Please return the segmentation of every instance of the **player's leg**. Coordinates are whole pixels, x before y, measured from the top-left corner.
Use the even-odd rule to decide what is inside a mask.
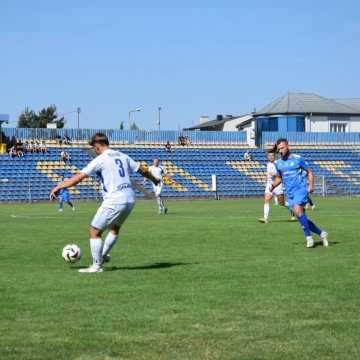
[[[273,197],[275,205],[279,205],[279,200],[277,195],[274,195]]]
[[[59,202],[59,210],[57,211],[62,212],[63,210],[63,205],[64,203],[62,199],[60,199]]]
[[[286,203],[284,194],[283,193],[279,193],[277,196],[279,204],[279,205],[283,206],[287,208],[290,214],[290,218],[289,221],[296,221],[295,215],[291,207],[289,207],[288,203]]]
[[[273,195],[269,192],[265,192],[264,197],[263,217],[263,218],[258,220],[263,223],[268,223],[268,220],[270,208],[270,203],[272,199]]]
[[[166,215],[168,210],[162,197],[161,198],[161,194],[163,189],[163,184],[159,184],[158,187],[158,195],[160,199],[162,211],[164,215]]]
[[[308,203],[310,206],[312,210],[314,210],[316,206],[315,205],[312,200],[310,196],[308,196]]]
[[[91,265],[87,268],[78,270],[79,272],[86,273],[93,273],[102,271],[102,264],[103,260],[102,258],[103,242],[101,236],[103,231],[109,223],[109,219],[113,216],[114,209],[101,205],[95,215],[91,223],[90,230],[90,248],[93,261]]]
[[[75,207],[73,203],[69,200],[68,199],[67,204],[73,209],[71,210],[75,211]]]
[[[109,253],[117,241],[120,229],[122,225],[130,214],[134,206],[134,203],[127,204],[123,204],[122,208],[119,211],[118,215],[109,226],[109,231],[105,239],[104,244],[102,251],[103,262],[107,262],[111,260]]]
[[[328,246],[328,242],[327,238],[328,234],[324,231],[321,230],[315,223],[308,219],[304,209],[304,205],[306,202],[306,198],[305,201],[295,201],[299,203],[298,204],[294,204],[293,208],[296,216],[302,227],[307,241],[307,247],[310,247],[309,248],[314,246],[314,241],[312,237],[311,232],[316,234],[319,235],[322,241],[324,246]]]

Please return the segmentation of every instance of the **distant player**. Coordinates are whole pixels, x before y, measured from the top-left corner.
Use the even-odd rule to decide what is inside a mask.
[[[165,167],[159,164],[159,160],[160,159],[157,158],[153,159],[153,164],[149,167],[149,171],[152,175],[155,178],[160,181],[157,185],[153,184],[153,190],[158,206],[158,210],[159,214],[163,214],[166,215],[168,210],[161,196],[161,193],[163,188],[164,182],[164,178],[167,173]]]
[[[311,210],[315,210],[316,206],[310,197],[309,195],[308,197],[308,201],[306,205],[306,209],[309,208],[310,205],[311,209]]]
[[[59,191],[58,199],[59,201],[59,212],[63,212],[64,203],[66,203],[71,207],[73,211],[75,211],[75,207],[71,201],[71,197],[68,189],[66,188],[64,188]],[[65,179],[63,180],[67,180],[69,179]]]
[[[101,180],[103,192],[103,202],[99,208],[91,223],[90,230],[90,247],[93,260],[92,265],[87,268],[78,270],[82,273],[95,273],[103,271],[102,266],[103,262],[110,260],[109,252],[117,240],[120,228],[133,209],[135,201],[135,196],[130,179],[130,174],[136,172],[148,178],[156,184],[160,181],[155,179],[148,170],[140,165],[124,153],[110,149],[109,145],[109,141],[106,135],[101,133],[96,133],[91,139],[90,144],[94,149],[98,156],[94,159],[83,169],[77,174],[55,187],[50,193],[50,199],[56,198],[61,189],[65,189],[74,186],[86,178],[93,174],[97,174]],[[101,235],[107,228],[109,231],[103,243]]]
[[[304,207],[308,201],[309,194],[313,192],[313,173],[307,162],[301,156],[295,155],[290,153],[288,142],[286,139],[280,139],[276,142],[276,146],[281,158],[275,162],[276,169],[278,174],[275,178],[274,182],[270,189],[271,192],[282,183],[284,184],[288,202],[295,214],[303,229],[306,239],[308,248],[311,248],[315,245],[311,233],[314,233],[318,235],[322,241],[323,246],[328,246],[327,232],[323,231],[314,223],[307,218]],[[302,171],[307,172],[307,177],[302,175]]]
[[[273,198],[276,199],[276,203],[282,206],[286,206],[285,204],[284,191],[282,184],[278,185],[272,192],[271,188],[277,175],[277,171],[274,163],[275,161],[275,150],[268,150],[267,157],[268,161],[267,165],[266,184],[264,198],[264,217],[258,220],[263,223],[268,223],[269,214],[270,210],[270,203]],[[291,217],[290,220],[295,220],[294,215],[291,209],[290,210]]]

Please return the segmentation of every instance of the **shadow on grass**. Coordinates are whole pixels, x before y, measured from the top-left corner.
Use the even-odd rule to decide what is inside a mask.
[[[108,271],[129,270],[158,270],[171,268],[181,266],[192,265],[192,263],[177,262],[171,263],[173,262],[159,262],[161,263],[156,263],[147,265],[139,266],[122,266],[116,267],[118,266],[107,267],[106,270]]]
[[[315,242],[314,243],[313,249],[314,248],[319,247],[323,247],[323,245],[321,241],[317,241]],[[329,247],[335,246],[336,245],[341,244],[341,242],[333,241],[329,241]],[[304,246],[306,245],[305,241],[303,242],[297,242],[294,244],[298,245],[302,245]]]
[[[147,265],[137,266],[115,266],[105,267],[104,270],[107,271],[112,271],[131,270],[158,270],[171,268],[180,266],[193,265],[194,263],[177,262],[171,263],[173,262],[159,262],[161,263],[156,263]],[[73,266],[70,268],[75,269],[79,269],[86,268],[86,266]]]

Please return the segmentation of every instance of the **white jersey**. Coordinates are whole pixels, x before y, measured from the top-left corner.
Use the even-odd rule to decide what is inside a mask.
[[[86,167],[80,171],[88,175],[97,174],[100,178],[103,191],[103,198],[105,203],[114,204],[132,203],[135,202],[135,196],[130,179],[130,174],[134,172],[138,171],[140,165],[124,153],[110,149],[108,149],[91,161]]]
[[[275,164],[272,162],[268,162],[267,165],[267,177],[266,182],[271,185],[273,184],[275,179],[275,175],[273,175],[278,173]]]
[[[275,177],[278,172],[274,163],[275,162],[268,162],[267,165],[267,175],[266,182],[265,193],[273,195],[282,195],[283,193],[283,187],[282,183],[275,188],[272,192],[270,190],[275,180]]]
[[[166,173],[166,168],[160,165],[158,166],[156,166],[153,165],[149,167],[149,171],[152,175],[155,178],[161,181],[161,182],[163,181],[163,177],[165,176],[167,172]]]

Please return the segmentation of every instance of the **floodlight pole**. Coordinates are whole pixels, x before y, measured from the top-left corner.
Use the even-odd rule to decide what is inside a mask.
[[[160,132],[161,120],[161,112],[162,108],[160,105],[158,108],[158,122],[157,120],[158,129]]]
[[[131,110],[128,112],[128,116],[129,130],[131,126],[131,114],[136,112],[140,112],[141,110],[141,108],[137,108],[135,109]]]

